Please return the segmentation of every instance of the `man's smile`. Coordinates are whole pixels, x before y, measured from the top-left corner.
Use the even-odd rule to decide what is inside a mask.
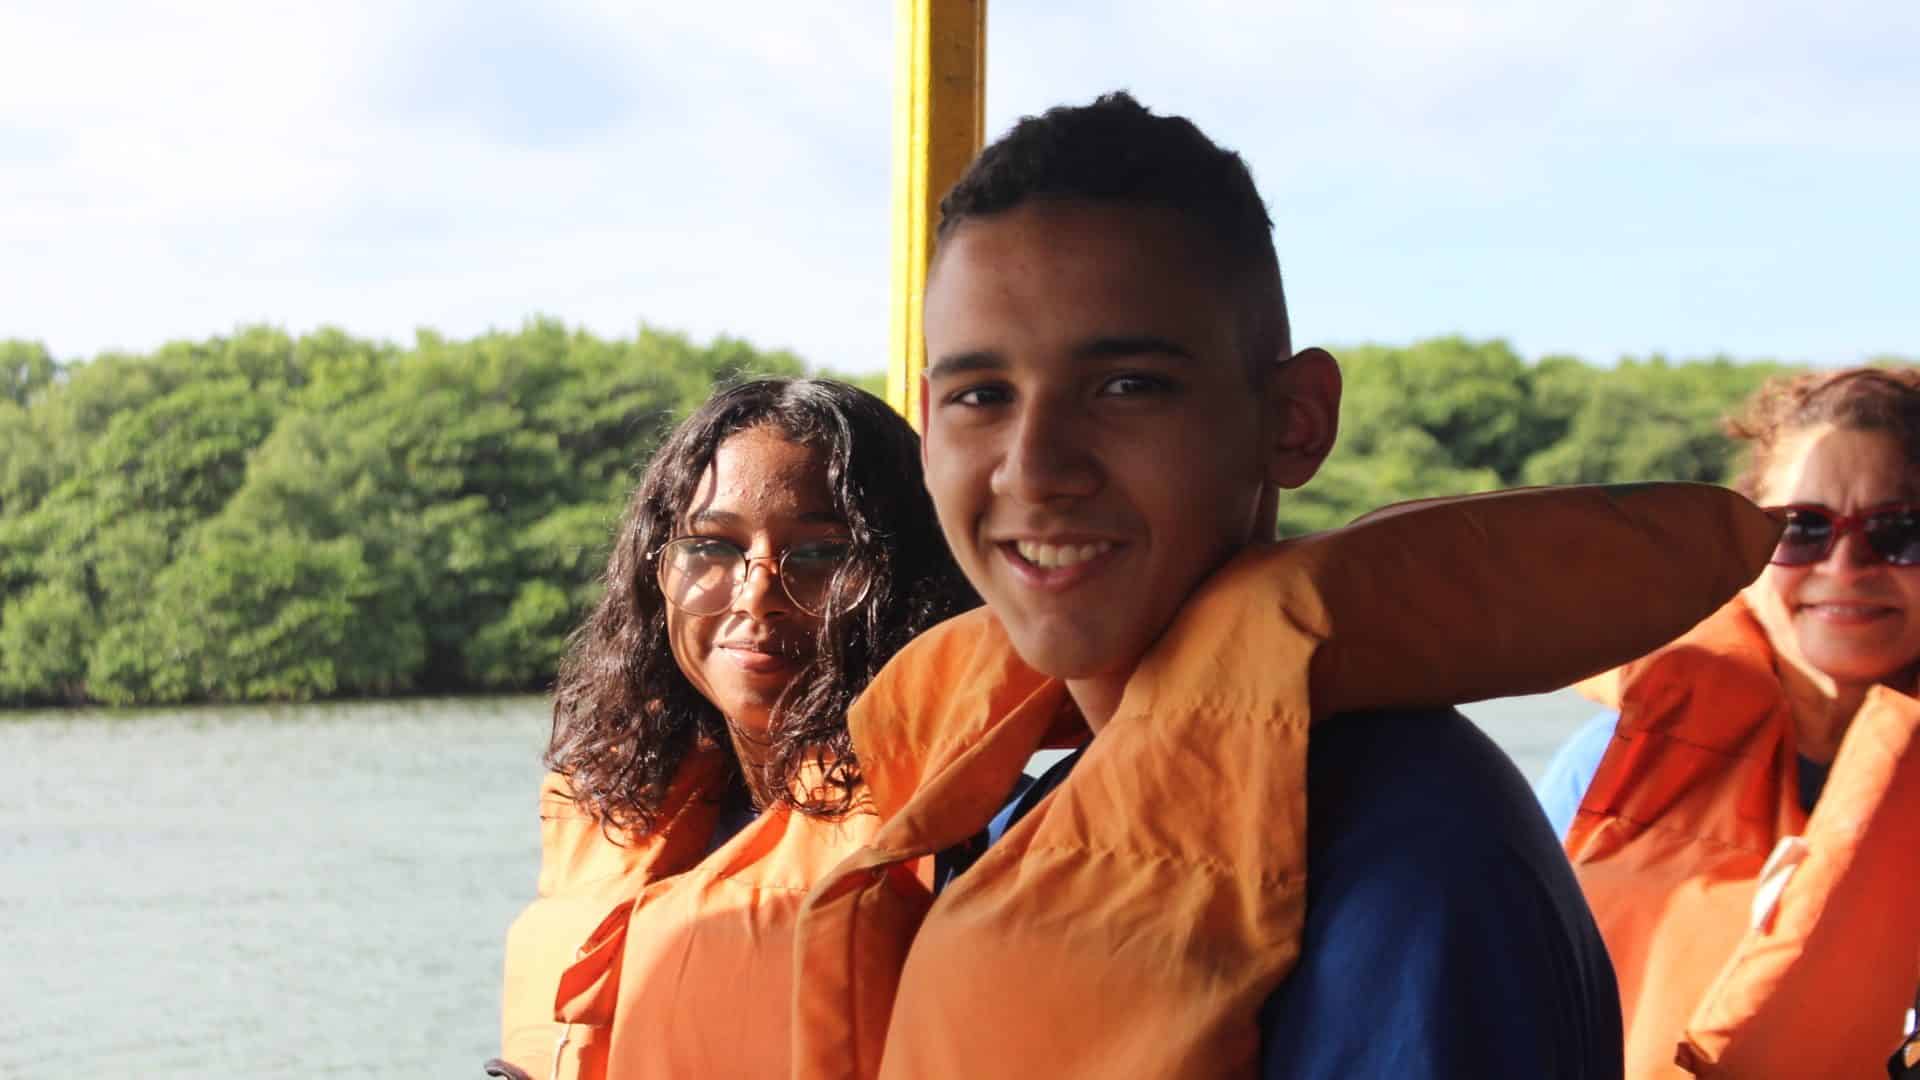
[[[1060,591],[1072,588],[1094,577],[1112,563],[1125,546],[1110,540],[1069,542],[1026,540],[1008,540],[995,545],[1017,581],[1029,587],[1050,591]]]
[[[1013,546],[1020,557],[1033,565],[1045,569],[1064,568],[1087,562],[1113,549],[1116,545],[1109,541],[1099,541],[1087,543],[1056,543],[1028,540],[1013,541]]]

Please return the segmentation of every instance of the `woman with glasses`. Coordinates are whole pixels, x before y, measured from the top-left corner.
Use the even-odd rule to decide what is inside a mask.
[[[1560,751],[1542,781],[1541,799],[1564,840],[1616,966],[1626,1018],[1628,1076],[1882,1077],[1905,1030],[1920,976],[1920,704],[1914,697],[1920,666],[1920,368],[1862,368],[1776,379],[1762,388],[1728,430],[1749,446],[1750,464],[1737,487],[1773,512],[1785,528],[1767,570],[1734,601],[1679,640],[1585,686],[1619,711],[1599,717]]]
[[[948,553],[923,486],[917,437],[901,418],[873,396],[836,382],[796,379],[751,381],[720,392],[682,423],[654,455],[624,514],[605,576],[605,596],[573,638],[559,675],[541,806],[543,857],[538,898],[514,924],[507,942],[502,1058],[488,1065],[494,1076],[783,1076],[788,1058],[792,920],[808,887],[869,836],[873,825],[845,724],[847,706],[890,656],[919,631],[978,602]]]

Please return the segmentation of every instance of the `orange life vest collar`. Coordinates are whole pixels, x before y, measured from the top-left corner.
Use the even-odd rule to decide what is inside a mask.
[[[1791,716],[1772,667],[1773,651],[1743,599],[1737,598],[1671,644],[1618,670],[1616,738],[1591,781],[1568,836],[1568,848],[1591,862],[1651,827],[1670,833],[1680,828],[1708,843],[1744,852],[1764,862],[1781,835],[1798,835],[1806,817],[1798,804],[1796,764],[1791,745]],[[1738,770],[1745,780],[1735,813],[1723,813],[1719,785],[1729,770]]]
[[[942,673],[940,686],[897,678],[858,700],[848,718],[863,752],[863,775],[876,811],[887,824],[874,838],[875,851],[926,853],[972,835],[948,836],[941,823],[950,820],[964,822],[999,809],[990,798],[977,806],[959,791],[951,802],[914,797],[938,781],[951,763],[962,759],[1011,786],[1034,750],[1044,745],[1074,745],[1088,734],[1061,682],[1036,673],[1019,659],[998,623],[984,607],[952,619],[909,646],[928,655]],[[874,715],[882,694],[890,704],[883,719]],[[902,816],[910,801],[917,812]]]
[[[876,805],[901,807],[853,862],[816,890],[803,922],[796,1075],[920,1075],[961,1059],[970,1074],[1142,1071],[1152,1075],[1214,1075],[1253,1058],[1253,1014],[1291,965],[1304,912],[1304,767],[1309,708],[1302,673],[1316,641],[1278,624],[1242,625],[1241,647],[1276,674],[1271,698],[1214,685],[1221,672],[1255,659],[1198,633],[1220,614],[1203,602],[1187,612],[1130,682],[1120,708],[1065,783],[1013,828],[940,900],[939,917],[923,921],[932,896],[905,863],[973,836],[999,809],[1028,758],[1061,726],[1066,691],[1057,680],[1038,679],[1013,656],[1002,627],[985,611],[950,622],[911,646],[920,659],[868,692],[850,717],[856,740],[871,738],[883,762],[895,739],[931,721],[931,741],[903,776],[918,785],[902,802],[895,776],[874,775]],[[1270,778],[1203,808],[1191,796],[1212,787],[1224,760]],[[1095,1005],[1074,993],[1094,965],[1132,991]],[[992,1031],[1004,1054],[974,1039],[960,1059],[941,1037]],[[1206,827],[1214,814],[1271,824],[1259,833]],[[827,952],[840,952],[834,979],[817,981],[808,974]],[[1045,887],[1013,892],[1001,888],[1010,875],[1039,875]],[[1162,808],[1153,829],[1143,831],[1137,808],[1142,800]],[[990,935],[947,934],[977,919],[996,927]],[[927,1007],[943,1013],[937,1029],[911,1020]],[[1017,969],[1026,985],[1009,994],[998,976]],[[857,1021],[892,1015],[896,1021],[882,1030]],[[1153,896],[1152,918],[1140,919],[1144,895]]]

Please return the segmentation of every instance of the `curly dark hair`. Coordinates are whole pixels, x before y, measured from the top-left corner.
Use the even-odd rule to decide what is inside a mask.
[[[1759,487],[1774,463],[1781,443],[1794,433],[1819,424],[1831,424],[1846,429],[1885,432],[1901,441],[1909,464],[1920,466],[1920,366],[1864,366],[1834,371],[1801,373],[1770,378],[1748,400],[1740,412],[1725,421],[1727,435],[1747,445],[1745,468],[1731,486],[1750,498],[1759,499]]]
[[[604,597],[572,638],[559,671],[547,765],[568,778],[576,802],[609,827],[642,831],[652,827],[681,762],[699,745],[729,745],[726,720],[681,672],[668,643],[666,608],[652,558],[672,536],[721,443],[735,433],[767,426],[828,456],[828,490],[851,535],[854,563],[869,582],[861,602],[849,611],[828,614],[815,655],[780,699],[772,717],[768,763],[771,795],[805,813],[824,817],[843,813],[853,806],[861,775],[844,719],[850,703],[891,656],[923,629],[979,603],[944,542],[922,478],[918,438],[905,421],[878,398],[843,383],[818,379],[760,379],[721,390],[679,424],[653,456],[624,513],[605,575]],[[800,784],[802,771],[816,765],[823,771]],[[736,760],[733,784],[743,783]]]
[[[1038,116],[1025,116],[1006,134],[983,150],[941,201],[938,237],[944,239],[969,220],[996,215],[1032,200],[1122,202],[1173,209],[1204,229],[1220,257],[1223,283],[1238,294],[1249,362],[1291,355],[1290,327],[1269,213],[1241,156],[1214,143],[1185,117],[1156,115],[1124,91],[1115,91],[1084,106],[1057,106]]]

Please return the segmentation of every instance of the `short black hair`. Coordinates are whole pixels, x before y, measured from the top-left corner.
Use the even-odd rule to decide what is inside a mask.
[[[1228,287],[1236,292],[1245,317],[1245,345],[1257,360],[1291,353],[1290,330],[1269,213],[1241,156],[1216,144],[1185,117],[1156,115],[1125,91],[1115,91],[1083,106],[1057,106],[1038,116],[1025,116],[1006,134],[985,148],[941,201],[938,237],[943,240],[964,222],[1010,210],[1028,201],[1049,199],[1133,203],[1175,210],[1205,229],[1222,257]]]

